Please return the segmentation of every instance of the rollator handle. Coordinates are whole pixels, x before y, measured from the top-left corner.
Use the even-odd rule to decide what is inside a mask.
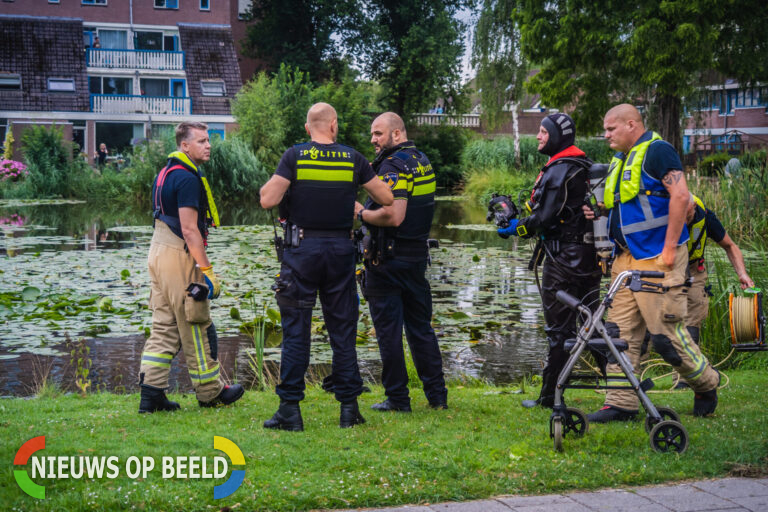
[[[556,293],[556,299],[565,305],[572,309],[577,309],[580,305],[580,301],[576,298],[565,291],[561,290]]]
[[[660,271],[639,271],[639,277],[642,278],[663,278],[665,277],[665,273]]]

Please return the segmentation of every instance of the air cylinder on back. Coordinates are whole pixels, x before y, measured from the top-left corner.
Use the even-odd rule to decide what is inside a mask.
[[[595,247],[599,257],[603,260],[610,258],[613,248],[613,244],[609,239],[608,216],[601,216],[595,218],[593,222],[593,227]],[[590,167],[588,175],[589,180],[589,184],[595,203],[604,203],[605,183],[609,168],[608,164],[595,163]]]

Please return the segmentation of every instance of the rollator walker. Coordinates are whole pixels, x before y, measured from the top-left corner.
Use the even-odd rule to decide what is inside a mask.
[[[688,448],[688,433],[680,422],[680,417],[672,408],[656,407],[645,393],[655,385],[650,377],[641,382],[635,377],[631,363],[624,353],[628,348],[627,341],[611,338],[602,320],[604,314],[611,305],[616,294],[621,288],[626,287],[635,292],[665,293],[667,289],[659,283],[646,281],[642,278],[664,278],[664,272],[629,270],[621,273],[610,286],[606,295],[594,313],[577,299],[563,290],[556,293],[556,299],[582,314],[585,320],[575,339],[565,340],[565,350],[571,354],[558,378],[555,392],[553,412],[550,419],[550,436],[554,441],[555,451],[562,451],[565,436],[582,437],[588,432],[588,418],[581,410],[565,406],[562,395],[566,389],[628,389],[624,386],[600,385],[600,375],[593,372],[573,372],[575,365],[586,347],[607,356],[611,355],[618,363],[646,412],[645,427],[650,436],[650,444],[654,451],[683,453]],[[591,385],[573,383],[592,381]]]

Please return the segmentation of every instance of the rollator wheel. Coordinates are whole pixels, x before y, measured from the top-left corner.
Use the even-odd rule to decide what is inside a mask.
[[[566,409],[567,415],[566,422],[564,426],[564,431],[563,435],[573,434],[576,437],[582,437],[588,432],[589,424],[585,413],[579,409],[570,407]]]
[[[557,417],[552,419],[552,430],[554,442],[554,449],[559,452],[563,452],[563,427],[561,417]]]
[[[656,407],[657,410],[662,419],[659,423],[666,420],[674,421],[680,423],[680,417],[672,408],[664,407]],[[646,414],[645,421],[645,430],[649,434],[653,427],[656,423],[652,419],[650,415]]]
[[[663,453],[674,452],[679,454],[683,453],[687,449],[689,441],[687,432],[683,425],[677,421],[665,420],[655,425],[650,432],[650,442],[651,446],[656,452]]]

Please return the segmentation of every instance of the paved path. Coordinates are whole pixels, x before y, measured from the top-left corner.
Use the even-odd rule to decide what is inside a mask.
[[[595,512],[764,512],[768,511],[768,478],[727,478],[725,479],[694,481],[681,484],[605,490],[593,492],[576,492],[565,494],[530,496],[502,496],[490,499],[459,503],[453,502],[419,506],[408,506],[374,509],[358,509],[365,512]]]

